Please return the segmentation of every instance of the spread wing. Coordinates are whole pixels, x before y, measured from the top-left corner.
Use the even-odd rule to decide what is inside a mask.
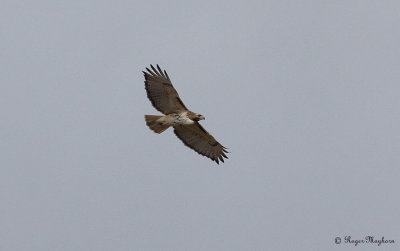
[[[168,75],[164,69],[164,73],[157,64],[157,69],[151,65],[152,70],[146,68],[148,72],[144,72],[145,82],[145,88],[147,92],[147,95],[151,102],[154,107],[159,111],[164,114],[168,114],[176,112],[188,110],[183,103],[179,97],[177,92],[173,86]]]
[[[184,144],[194,150],[198,153],[211,159],[219,164],[219,160],[224,162],[224,157],[228,158],[225,153],[228,153],[225,147],[215,140],[213,136],[208,133],[198,122],[191,125],[179,126],[174,127],[174,132],[179,139],[181,139]]]

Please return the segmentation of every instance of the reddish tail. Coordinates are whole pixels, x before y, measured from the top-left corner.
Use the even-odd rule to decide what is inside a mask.
[[[145,115],[146,124],[148,125],[150,129],[159,134],[163,132],[170,127],[168,126],[170,125],[164,125],[162,122],[158,121],[156,121],[164,116],[152,115]]]

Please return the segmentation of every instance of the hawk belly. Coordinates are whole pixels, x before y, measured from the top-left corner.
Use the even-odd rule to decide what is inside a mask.
[[[194,123],[194,121],[188,118],[187,113],[188,112],[182,112],[180,113],[175,113],[169,114],[161,118],[162,122],[163,123],[167,125],[173,126],[186,125],[190,125]]]

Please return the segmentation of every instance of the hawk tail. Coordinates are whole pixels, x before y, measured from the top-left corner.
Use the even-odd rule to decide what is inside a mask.
[[[148,125],[150,129],[159,134],[163,132],[170,127],[170,125],[166,125],[159,121],[158,120],[164,116],[152,115],[145,115],[146,124]]]

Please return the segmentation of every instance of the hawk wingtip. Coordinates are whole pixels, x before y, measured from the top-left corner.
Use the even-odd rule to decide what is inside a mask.
[[[150,65],[154,72],[155,71],[157,74],[157,71],[153,65]]]

